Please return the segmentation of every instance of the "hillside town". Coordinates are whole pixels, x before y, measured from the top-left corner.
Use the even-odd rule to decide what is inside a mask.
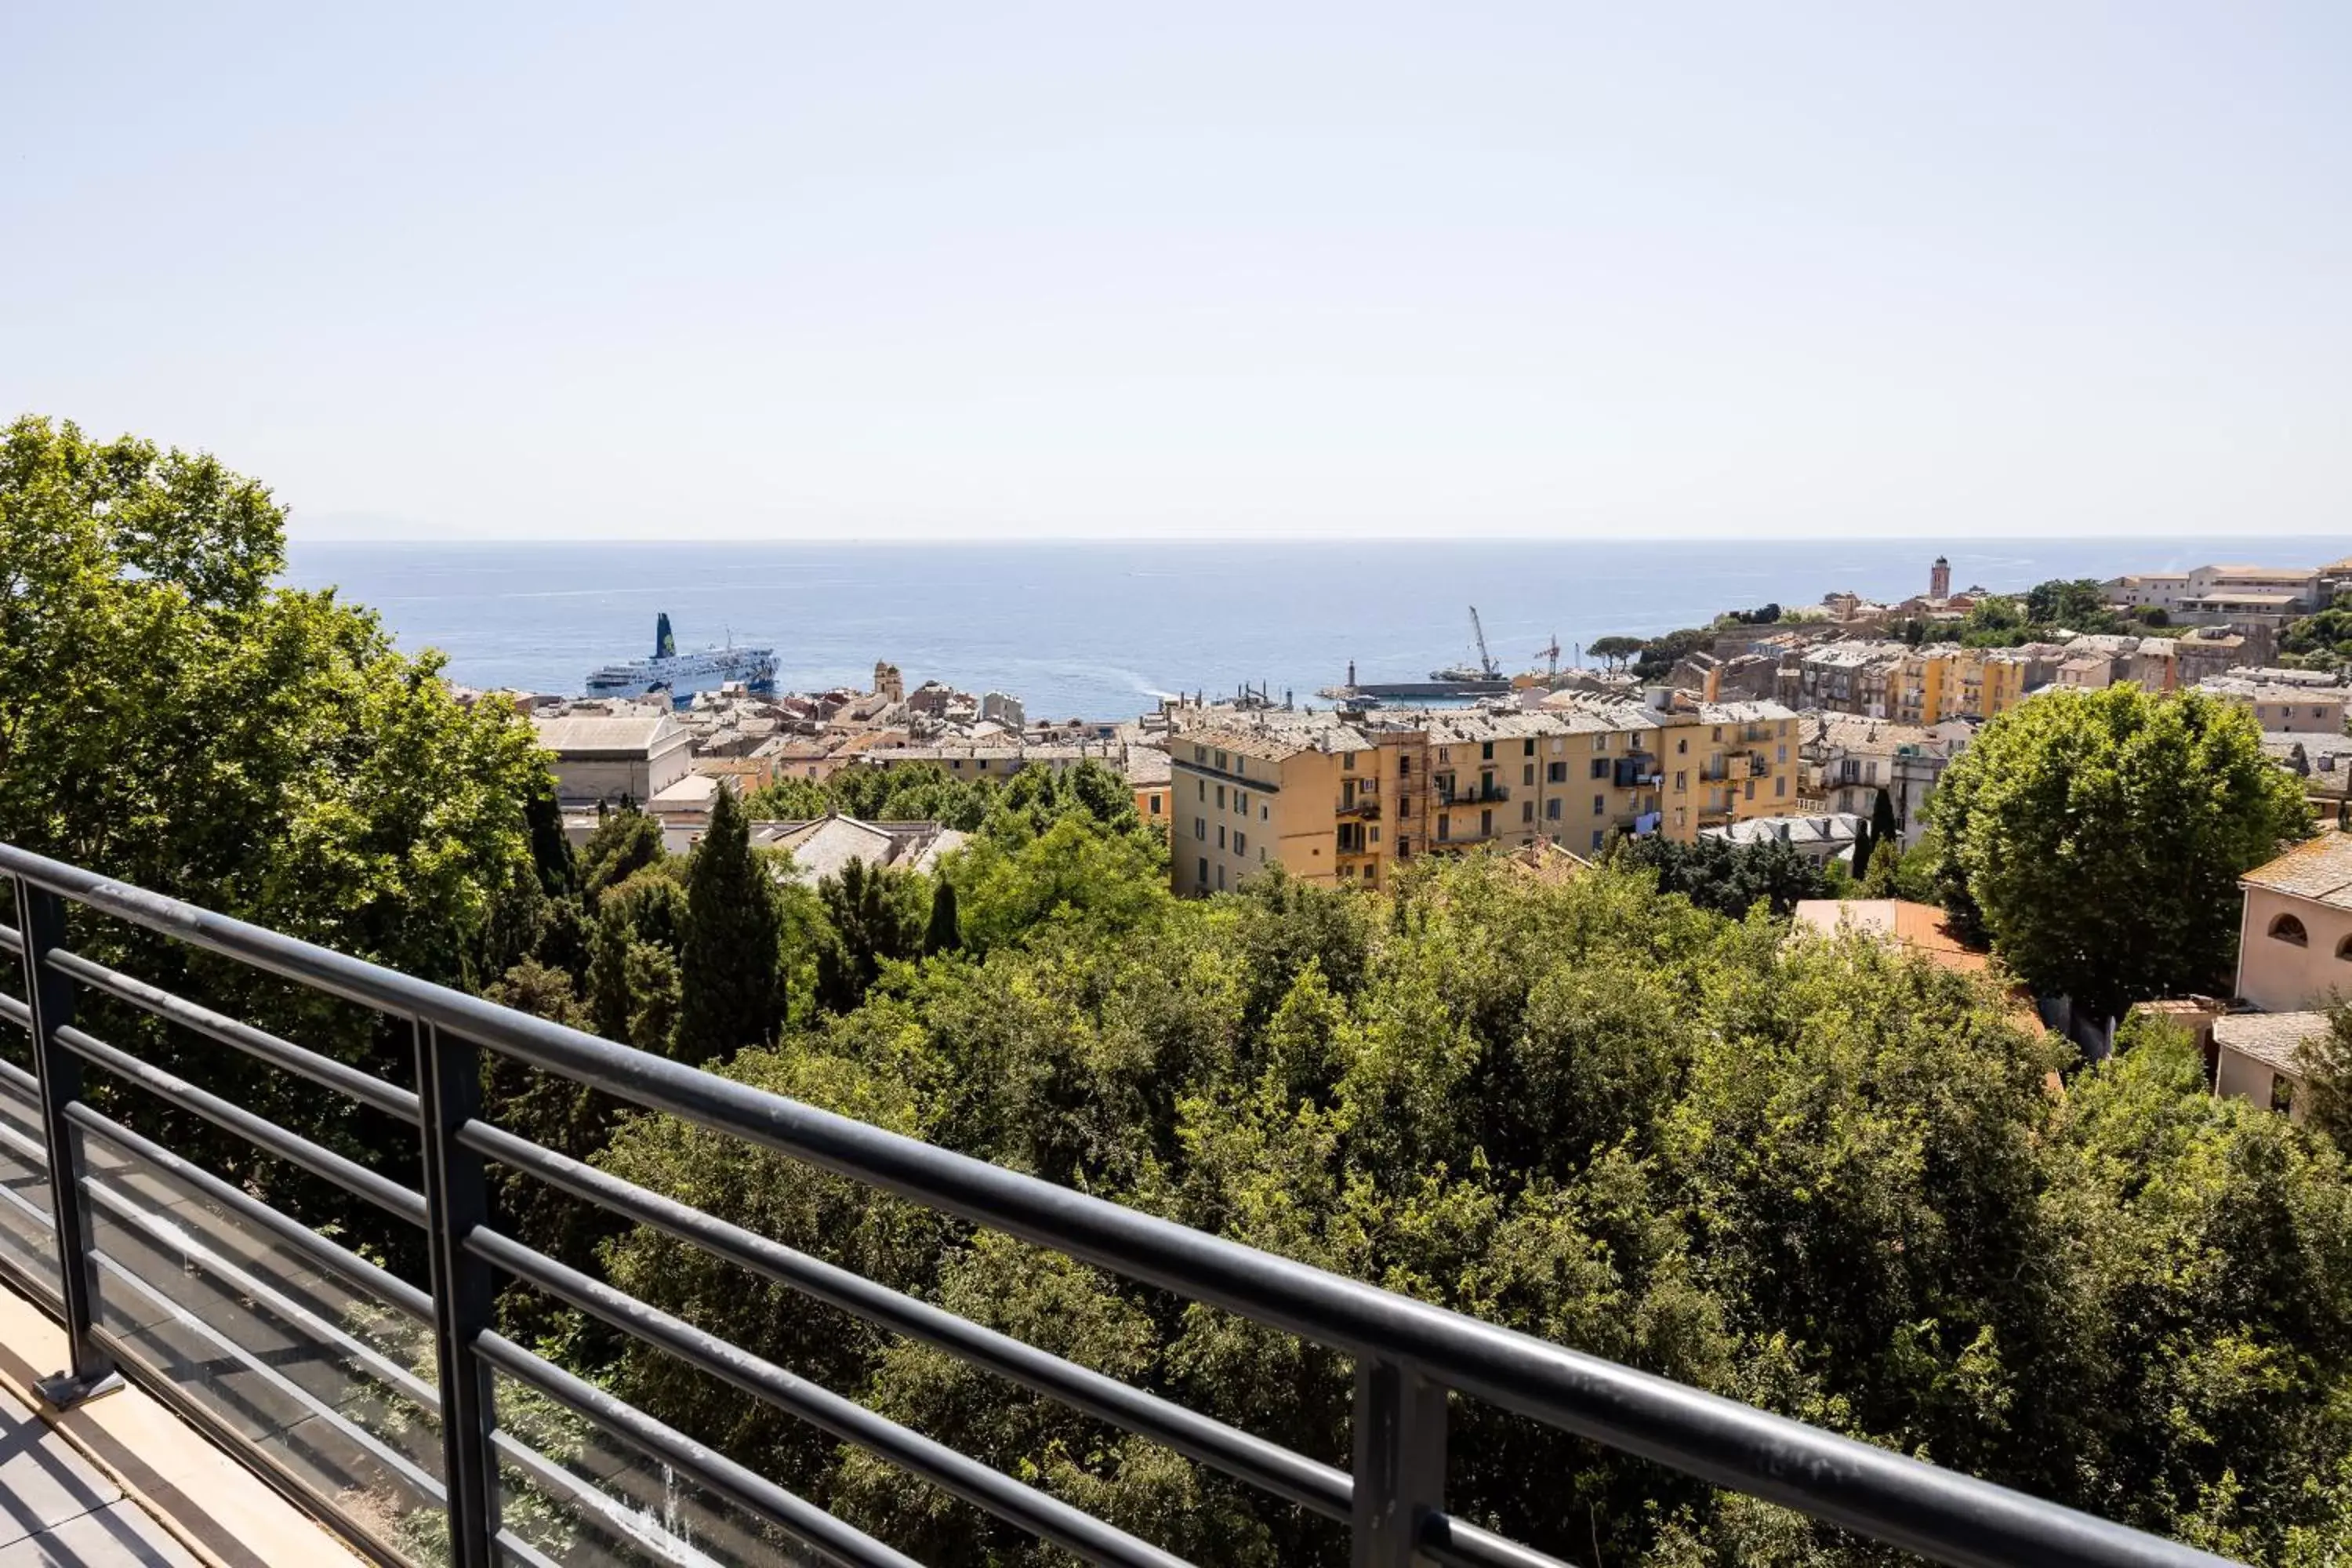
[[[1127,720],[1031,721],[1017,695],[962,691],[934,679],[910,689],[896,665],[879,660],[866,689],[767,695],[732,684],[687,699],[516,697],[551,757],[568,837],[583,845],[606,813],[626,805],[653,816],[674,854],[694,846],[722,787],[751,800],[784,780],[823,785],[860,771],[919,770],[961,784],[1095,763],[1123,777],[1138,816],[1168,836],[1171,887],[1181,897],[1225,891],[1274,868],[1314,885],[1381,889],[1415,858],[1491,851],[1538,875],[1574,874],[1622,840],[1781,847],[1807,865],[1841,877],[1870,852],[1874,817],[1891,858],[1918,847],[1938,780],[1984,724],[2052,690],[2094,690],[2130,682],[2153,694],[2195,690],[2252,712],[2270,763],[2296,779],[2323,818],[2345,810],[2352,757],[2344,665],[2284,651],[2291,629],[2352,590],[2352,559],[2303,570],[2226,564],[2077,585],[2063,611],[2100,628],[2032,625],[2030,596],[1957,589],[1939,557],[1921,595],[1885,604],[1833,590],[1814,605],[1730,615],[1689,634],[1596,644],[1603,664],[1525,673],[1503,694],[1456,706],[1395,704],[1340,689],[1319,706],[1244,688],[1229,699],[1186,694]],[[2326,1024],[2313,1006],[2337,980],[2305,973],[2307,946],[2289,948],[2248,935],[2235,1005],[2203,996],[2155,1005],[2198,1035],[2221,1090],[2292,1106],[2296,1042]],[[753,842],[791,850],[795,877],[812,883],[854,859],[879,868],[933,868],[964,836],[937,820],[867,821],[831,810],[819,818],[754,821]],[[1938,962],[1981,969],[1984,951],[1953,940],[1926,903],[1850,899],[1800,905],[1798,924],[1869,930]],[[2250,907],[2275,896],[2299,897],[2298,929],[2352,951],[2351,866],[2322,889],[2268,867],[2249,877]],[[2095,1055],[2118,1020],[2079,1016],[2063,996],[2025,999]],[[2305,847],[2288,858],[2341,860],[2344,850]]]
[[[2352,559],[2305,569],[2219,564],[2172,574],[2125,574],[2100,585],[2099,613],[2132,629],[2084,631],[2061,626],[2006,647],[1943,639],[2019,596],[1953,588],[1948,561],[1937,559],[1922,595],[1882,604],[1841,590],[1760,620],[1728,614],[1697,638],[1682,633],[1600,666],[1522,673],[1506,694],[1452,708],[1349,700],[1300,704],[1246,689],[1229,700],[1184,695],[1128,720],[1030,721],[1017,695],[961,691],[936,679],[909,689],[897,665],[878,660],[867,689],[765,695],[732,684],[689,699],[517,697],[554,759],[570,834],[583,842],[599,812],[625,801],[658,818],[678,849],[691,844],[722,781],[746,797],[782,779],[824,783],[850,769],[936,769],[954,781],[1004,780],[1029,766],[1058,771],[1089,760],[1121,773],[1140,815],[1172,831],[1171,883],[1179,893],[1210,893],[1272,865],[1317,883],[1377,887],[1414,855],[1546,847],[1589,858],[1615,836],[1785,841],[1813,858],[1844,858],[1883,792],[1905,847],[1916,846],[1937,779],[1982,723],[2051,689],[2099,689],[2128,680],[2155,694],[2196,689],[2253,711],[2270,757],[2331,813],[2346,801],[2347,688],[2343,668],[2281,656],[2284,629],[2352,589]]]

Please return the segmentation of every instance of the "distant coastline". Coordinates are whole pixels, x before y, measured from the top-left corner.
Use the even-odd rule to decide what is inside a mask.
[[[1308,700],[1355,661],[1364,679],[1411,679],[1468,653],[1467,605],[1477,604],[1496,658],[1508,669],[1530,668],[1556,633],[1566,656],[1601,635],[1656,635],[1744,605],[1809,603],[1835,589],[1895,598],[1924,590],[1932,557],[1948,555],[1956,584],[2013,590],[2049,577],[2099,577],[2219,561],[2327,560],[2352,549],[2347,536],[2231,536],[2204,538],[1693,541],[1008,542],[984,544],[403,541],[293,537],[285,581],[304,587],[331,586],[378,611],[405,648],[441,647],[452,678],[468,684],[576,693],[589,669],[636,652],[656,611],[670,612],[682,647],[734,638],[775,647],[783,689],[864,684],[877,658],[898,663],[911,684],[935,678],[971,690],[1005,689],[1023,698],[1032,717],[1131,717],[1168,692],[1230,692],[1244,681]]]

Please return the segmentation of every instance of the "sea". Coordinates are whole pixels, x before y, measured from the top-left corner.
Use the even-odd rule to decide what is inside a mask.
[[[877,659],[898,664],[909,689],[930,679],[977,693],[1000,689],[1021,698],[1030,719],[1128,719],[1176,692],[1231,696],[1245,685],[1306,704],[1354,670],[1363,682],[1423,679],[1433,668],[1473,660],[1471,607],[1506,672],[1544,668],[1555,637],[1566,665],[1598,637],[1660,634],[1735,608],[1815,603],[1837,589],[1885,600],[1927,592],[1933,557],[1949,557],[1955,588],[2021,589],[2042,580],[2177,570],[2210,562],[2312,565],[2352,553],[2352,539],[2215,536],[2200,539],[2003,539],[1981,542],[1703,540],[1534,542],[1473,539],[893,544],[751,542],[371,542],[295,539],[283,581],[373,607],[404,650],[442,649],[450,679],[467,685],[573,694],[593,667],[652,653],[656,614],[669,613],[681,650],[727,642],[773,647],[782,689],[868,686]]]

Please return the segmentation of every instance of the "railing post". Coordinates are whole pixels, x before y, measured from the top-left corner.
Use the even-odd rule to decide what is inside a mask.
[[[1358,1361],[1353,1420],[1353,1467],[1352,1568],[1413,1568],[1423,1521],[1442,1510],[1445,1469],[1446,1391],[1407,1365],[1366,1357]]]
[[[97,1300],[97,1279],[89,1211],[79,1182],[84,1166],[81,1134],[66,1118],[66,1108],[83,1098],[81,1060],[58,1042],[57,1032],[73,1022],[76,988],[71,978],[47,964],[47,955],[66,943],[66,904],[60,896],[21,877],[15,879],[17,924],[21,939],[25,998],[31,1015],[31,1035],[68,1351],[68,1366],[35,1384],[38,1394],[51,1406],[62,1408],[120,1385],[112,1359],[98,1343],[93,1330]]]
[[[432,1291],[436,1309],[436,1350],[452,1568],[490,1568],[498,1529],[499,1483],[490,1441],[494,1414],[489,1366],[475,1350],[479,1334],[492,1327],[493,1271],[465,1245],[473,1228],[488,1222],[488,1187],[483,1158],[458,1143],[457,1131],[480,1110],[479,1052],[472,1043],[418,1020],[415,1034]]]

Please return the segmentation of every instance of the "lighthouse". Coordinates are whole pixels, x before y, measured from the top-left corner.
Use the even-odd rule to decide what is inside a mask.
[[[1940,555],[1933,563],[1931,569],[1931,583],[1929,598],[1939,601],[1948,599],[1950,595],[1950,567],[1948,559]]]

